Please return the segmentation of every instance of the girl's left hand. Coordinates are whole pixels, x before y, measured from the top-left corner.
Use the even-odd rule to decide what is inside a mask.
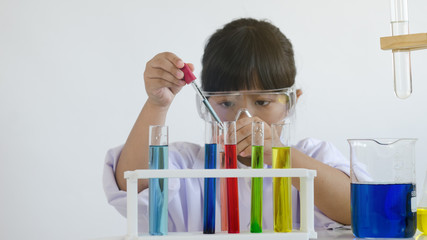
[[[260,121],[264,122],[264,163],[268,165],[272,165],[272,144],[271,129],[269,125],[257,116],[251,118],[247,117],[239,119],[236,123],[237,147],[237,151],[239,160],[244,160],[240,162],[250,166],[251,161],[252,147],[252,121]]]

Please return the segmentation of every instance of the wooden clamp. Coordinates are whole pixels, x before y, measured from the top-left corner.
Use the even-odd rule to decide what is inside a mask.
[[[381,49],[384,50],[402,50],[411,51],[418,50],[427,49],[427,33],[418,33],[416,34],[400,35],[385,37],[381,37],[380,39]]]

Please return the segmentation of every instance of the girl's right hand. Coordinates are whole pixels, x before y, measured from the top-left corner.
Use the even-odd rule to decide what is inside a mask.
[[[183,79],[184,75],[180,68],[184,67],[184,62],[174,54],[169,52],[164,52],[158,54],[151,59],[146,65],[144,76],[145,88],[148,95],[148,99],[147,102],[149,102],[160,107],[169,107],[174,97],[186,84]],[[191,64],[187,64],[193,72],[195,67]]]

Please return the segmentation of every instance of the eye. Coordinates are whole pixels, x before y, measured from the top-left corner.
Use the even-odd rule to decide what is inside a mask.
[[[265,106],[269,105],[271,101],[261,100],[257,100],[256,102],[255,100],[255,105],[261,106]]]
[[[218,104],[226,108],[230,108],[230,107],[234,106],[234,103],[230,101],[225,101],[221,102]]]

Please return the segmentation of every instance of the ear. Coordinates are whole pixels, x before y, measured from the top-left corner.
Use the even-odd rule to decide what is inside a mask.
[[[297,102],[299,98],[303,93],[301,89],[297,89],[296,92]]]

